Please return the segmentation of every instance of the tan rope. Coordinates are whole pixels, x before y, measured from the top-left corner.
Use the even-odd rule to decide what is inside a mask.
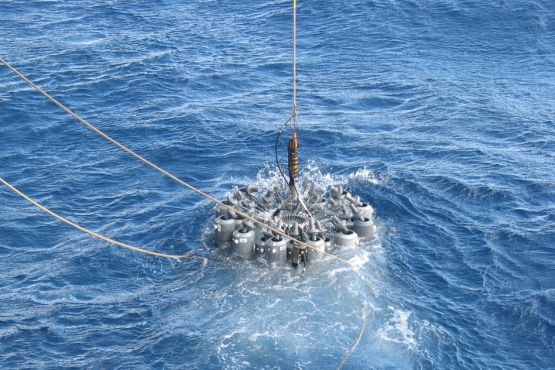
[[[214,197],[208,194],[180,179],[148,160],[114,139],[102,131],[68,108],[30,80],[7,62],[0,57],[0,62],[4,64],[9,69],[56,105],[79,121],[81,123],[113,144],[179,184],[226,209],[230,210],[243,217],[275,233],[291,240],[299,245],[341,262],[349,266],[359,277],[364,282],[368,284],[360,274],[355,266],[350,262],[342,258],[313,247],[299,240],[288,235],[283,231],[268,225],[258,219],[225,204]],[[179,259],[184,257],[179,256],[165,255],[160,253],[147,251],[118,242],[91,231],[73,223],[61,217],[41,206],[12,187],[3,180],[1,181],[32,203],[51,215],[91,235],[120,246],[150,254]],[[367,324],[363,323],[363,327],[355,344],[342,360],[341,366],[345,363],[356,347]],[[295,68],[296,60],[295,56],[294,63],[294,77],[293,117],[296,118],[296,72]],[[296,0],[294,2],[294,24],[295,34],[294,39],[295,43],[294,50],[296,55]]]
[[[132,246],[128,244],[114,240],[79,225],[59,215],[40,204],[19,190],[2,178],[0,178],[0,182],[7,186],[11,190],[32,204],[51,216],[79,230],[92,236],[118,246],[142,253],[161,257],[179,260],[190,256],[190,254],[186,255],[179,255],[167,254],[148,250]]]
[[[342,369],[346,362],[347,361],[358,346],[366,328],[366,327],[368,320],[369,315],[369,311],[367,312],[363,312],[363,322],[362,320],[360,331],[354,343],[351,347],[344,355],[340,363],[337,368],[338,370]]]
[[[275,233],[291,240],[300,245],[342,262],[350,266],[356,270],[356,267],[346,260],[332,254],[322,251],[288,235],[283,231],[268,225],[256,218],[238,210],[221,202],[216,198],[204,192],[184,181],[180,179],[148,160],[114,139],[102,131],[68,108],[37,85],[3,59],[0,57],[0,61],[13,72],[30,85],[36,90],[88,128],[95,132],[110,142],[151,167],[183,186],[226,209],[230,210],[243,217]]]

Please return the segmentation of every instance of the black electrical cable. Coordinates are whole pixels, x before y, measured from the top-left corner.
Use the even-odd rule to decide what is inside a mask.
[[[284,124],[282,128],[278,131],[275,143],[275,157],[277,166],[280,173],[287,185],[291,185],[289,181],[283,172],[278,156],[278,147],[279,139],[283,130],[286,128],[287,124],[291,121],[291,116]]]

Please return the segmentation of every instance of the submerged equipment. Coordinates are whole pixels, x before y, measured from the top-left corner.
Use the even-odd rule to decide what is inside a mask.
[[[293,266],[304,265],[309,261],[319,257],[318,251],[329,253],[337,246],[350,248],[358,245],[361,238],[366,238],[375,234],[376,227],[373,221],[373,208],[366,202],[344,190],[341,185],[332,185],[324,194],[311,180],[305,180],[297,193],[289,187],[276,187],[264,192],[259,192],[256,186],[251,184],[234,192],[223,203],[232,209],[216,206],[216,216],[214,224],[215,244],[220,247],[229,246],[234,253],[245,258],[260,257],[271,263],[290,261]],[[288,239],[263,226],[256,225],[240,216],[239,213],[244,213],[262,220],[264,224],[281,231],[292,238]],[[300,197],[304,199],[307,210],[298,205]],[[303,245],[299,244],[295,240],[303,241]]]
[[[356,245],[360,237],[368,236],[375,232],[375,227],[372,221],[373,208],[361,202],[359,197],[354,197],[339,186],[330,186],[328,195],[316,188],[311,181],[306,181],[300,186],[301,192],[297,183],[299,177],[298,142],[296,127],[296,1],[293,0],[294,19],[293,94],[293,108],[292,115],[288,122],[292,123],[293,133],[288,152],[290,178],[285,180],[289,187],[284,195],[281,188],[265,191],[263,197],[257,195],[258,191],[255,186],[250,185],[238,191],[240,203],[235,195],[223,202],[170,173],[105,133],[57,100],[0,57],[0,62],[49,100],[91,130],[111,143],[180,185],[217,204],[217,215],[215,236],[217,245],[233,244],[233,250],[239,255],[247,257],[253,255],[253,244],[255,255],[262,255],[272,263],[289,260],[293,266],[304,265],[315,255],[323,255],[334,259],[350,267],[360,280],[372,288],[353,263],[336,255],[325,252],[333,249],[333,245],[350,246]],[[208,260],[203,257],[193,255],[192,251],[184,255],[175,255],[151,251],[122,243],[81,226],[55,213],[31,198],[0,177],[0,182],[14,192],[51,216],[73,227],[94,237],[115,245],[146,254],[178,260],[186,258],[201,258],[205,268]],[[368,318],[369,311],[365,313],[359,334],[355,342],[342,358],[338,368],[342,368],[358,345],[364,332]],[[265,211],[256,207],[263,198],[267,204]],[[265,223],[270,213],[272,222]],[[302,198],[307,198],[308,208]],[[260,214],[267,218],[260,219]]]
[[[287,145],[288,177],[281,171],[277,150],[280,134],[279,130],[276,142],[276,164],[287,186],[279,186],[260,193],[254,183],[236,191],[220,204],[216,206],[216,216],[214,224],[214,240],[217,247],[230,246],[233,253],[245,258],[255,257],[264,259],[270,263],[282,263],[288,261],[295,267],[303,265],[321,255],[329,255],[335,246],[348,247],[357,247],[361,238],[372,236],[377,229],[373,221],[373,208],[366,202],[344,190],[341,185],[333,185],[324,191],[316,186],[310,179],[300,182],[299,143],[297,128],[296,81],[296,0],[293,4],[293,97],[291,117],[285,122],[292,127],[292,135]],[[253,223],[253,219],[263,221]],[[244,218],[245,213],[250,219]]]

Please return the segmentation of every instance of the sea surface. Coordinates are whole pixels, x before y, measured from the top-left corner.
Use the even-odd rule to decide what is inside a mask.
[[[195,256],[180,262],[140,254],[99,241],[50,217],[0,184],[0,368],[181,369],[334,369],[345,359],[345,369],[555,369],[555,2],[551,0],[390,0],[298,0],[298,96],[300,155],[305,176],[323,187],[337,182],[374,206],[377,235],[353,250],[336,251],[357,269],[326,258],[305,269],[270,268],[255,261],[241,261],[214,247],[210,238],[214,206],[107,142],[51,103],[4,67],[0,65],[0,176],[54,211],[86,227],[123,242],[153,250]],[[291,112],[292,11],[290,0],[224,1],[54,1],[0,1],[0,55],[44,89],[110,135],[178,177],[219,198],[248,183],[280,181],[273,175],[275,135]],[[281,140],[279,156],[285,157],[286,139]]]

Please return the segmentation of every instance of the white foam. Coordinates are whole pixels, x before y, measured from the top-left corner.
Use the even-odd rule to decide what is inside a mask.
[[[377,333],[379,338],[385,341],[393,342],[405,345],[410,348],[414,348],[417,344],[413,330],[409,327],[409,320],[411,315],[411,311],[406,311],[389,306],[388,308],[392,311],[392,316]]]
[[[343,185],[347,185],[351,182],[365,182],[378,185],[379,181],[371,171],[365,167],[359,169],[354,172],[347,175],[333,175],[328,172],[323,173],[314,160],[309,160],[307,164],[301,171],[299,180],[301,184],[305,181],[310,180],[315,184],[317,189],[326,192],[329,186],[338,184]],[[259,189],[263,191],[278,188],[286,189],[282,175],[273,163],[266,163],[264,167],[258,172],[255,183]],[[286,176],[287,168],[282,168]]]
[[[359,253],[349,259],[349,261],[354,268],[358,271],[361,271],[364,266],[370,261],[370,256],[368,252],[364,251],[363,253]]]
[[[249,340],[253,342],[256,342],[259,337],[268,336],[270,336],[270,333],[267,331],[263,331],[265,332],[258,332],[254,333],[249,336]]]
[[[360,181],[366,182],[374,184],[378,184],[379,182],[378,180],[371,171],[364,167],[364,168],[359,169],[355,172],[350,174],[347,176],[349,180]]]

